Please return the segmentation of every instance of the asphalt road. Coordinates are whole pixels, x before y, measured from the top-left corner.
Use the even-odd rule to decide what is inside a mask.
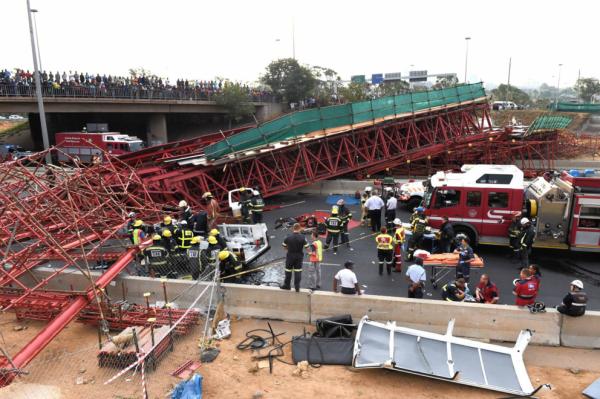
[[[560,304],[569,287],[569,283],[574,279],[582,279],[589,297],[588,309],[600,310],[600,258],[598,254],[563,251],[533,250],[532,262],[541,265],[542,281],[539,298],[550,308]],[[347,259],[354,261],[359,283],[364,286],[367,294],[407,297],[407,284],[404,278],[404,273],[394,273],[390,276],[378,276],[374,238],[366,227],[358,227],[350,231],[350,238],[353,242],[354,251],[349,251],[344,247],[340,247],[336,256],[330,251],[325,251],[322,269],[322,290],[331,291],[333,277]],[[271,250],[258,261],[259,265],[286,255],[281,244],[290,230],[274,229],[275,219],[282,217],[292,217],[317,210],[328,210],[331,206],[326,203],[326,196],[299,194],[286,194],[270,198],[266,201],[268,205],[283,205],[304,201],[303,203],[266,212],[264,218],[269,230]],[[512,282],[518,275],[518,263],[511,263],[506,257],[510,249],[506,247],[478,246],[474,251],[484,259],[485,265],[484,270],[471,269],[471,285],[475,286],[481,273],[487,273],[498,286],[501,304],[514,304],[514,297],[512,293]],[[281,261],[265,270],[264,282],[274,284],[283,281],[283,267]],[[442,282],[436,290],[428,280],[424,296],[429,299],[441,299],[440,292]],[[360,217],[359,205],[349,206],[353,214],[353,219],[357,221]],[[409,213],[403,210],[398,210],[396,215],[404,221],[408,221]],[[304,272],[301,287],[307,288],[306,272]],[[454,272],[447,275],[444,281],[452,279]],[[404,272],[409,263],[405,262],[403,266]],[[426,268],[429,280],[430,268]]]

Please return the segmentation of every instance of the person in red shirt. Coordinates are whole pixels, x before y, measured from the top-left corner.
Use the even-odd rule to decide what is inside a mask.
[[[523,268],[520,273],[520,279],[515,280],[514,284],[515,286],[513,293],[516,296],[515,303],[518,306],[526,306],[534,303],[538,293],[538,286],[537,281],[531,278],[531,274],[528,268]]]
[[[492,304],[496,304],[499,300],[499,295],[498,290],[495,283],[491,282],[487,274],[483,274],[480,279],[480,281],[476,289],[476,298],[477,302],[481,303]]]

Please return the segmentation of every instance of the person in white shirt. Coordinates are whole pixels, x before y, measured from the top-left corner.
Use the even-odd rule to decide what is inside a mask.
[[[390,195],[386,203],[386,210],[385,217],[387,226],[390,231],[393,228],[394,224],[393,222],[396,217],[397,199],[394,193],[390,193]]]
[[[343,264],[345,268],[339,271],[335,276],[333,280],[333,292],[337,294],[339,284],[340,288],[342,294],[353,295],[357,294],[361,296],[361,293],[356,275],[353,271],[353,267],[354,263],[351,261],[347,261]]]
[[[408,290],[408,298],[423,298],[423,289],[425,284],[426,278],[426,272],[423,266],[423,259],[419,257],[416,257],[415,264],[411,265],[407,270],[406,274],[406,278],[409,283]]]
[[[372,196],[365,202],[365,207],[368,211],[368,213],[371,223],[371,227],[373,232],[379,232],[381,228],[381,210],[385,205],[383,201],[377,194],[375,191]]]

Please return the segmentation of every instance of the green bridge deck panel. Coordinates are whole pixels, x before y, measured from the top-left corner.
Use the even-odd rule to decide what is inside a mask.
[[[486,96],[482,83],[475,83],[450,88],[405,94],[375,99],[367,101],[332,106],[306,110],[286,115],[268,122],[258,127],[247,130],[208,146],[204,150],[207,159],[216,159],[237,151],[241,151],[301,136],[309,133],[369,122],[376,122],[388,117],[422,111],[445,106],[458,106],[464,102],[468,102],[482,98]]]

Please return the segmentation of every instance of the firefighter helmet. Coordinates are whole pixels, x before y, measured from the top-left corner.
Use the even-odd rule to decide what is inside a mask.
[[[219,234],[219,231],[216,229],[212,229],[212,231],[211,229],[209,233],[210,235],[211,236],[215,236]]]
[[[166,225],[170,225],[172,222],[172,218],[169,216],[165,216],[163,220],[163,223]]]
[[[208,239],[208,243],[214,245],[218,243],[217,239],[215,238],[217,237],[211,236]]]
[[[229,257],[230,253],[229,251],[223,250],[219,252],[218,255],[219,260],[222,261]]]
[[[393,221],[393,224],[396,225],[400,225],[402,224],[401,219],[397,218],[396,217]]]
[[[201,242],[202,238],[201,236],[194,236],[191,241],[191,244],[199,244]]]
[[[154,234],[152,238],[153,240],[154,241],[158,241],[162,240],[162,238],[159,234],[155,234],[155,236]]]
[[[141,227],[143,225],[143,221],[139,219],[138,219],[134,222],[133,226],[136,227]]]
[[[333,206],[331,210],[331,214],[333,215],[337,215],[339,211],[339,210],[338,206]]]
[[[344,199],[340,198],[337,202],[337,205],[340,206],[344,204]]]
[[[188,205],[186,201],[184,200],[182,200],[180,201],[178,206],[181,208],[186,208]]]
[[[168,229],[164,229],[162,232],[162,236],[166,238],[168,238],[172,237],[172,232]]]
[[[529,219],[524,217],[524,219],[523,217],[520,221],[521,225],[525,225],[531,222],[530,221]]]

